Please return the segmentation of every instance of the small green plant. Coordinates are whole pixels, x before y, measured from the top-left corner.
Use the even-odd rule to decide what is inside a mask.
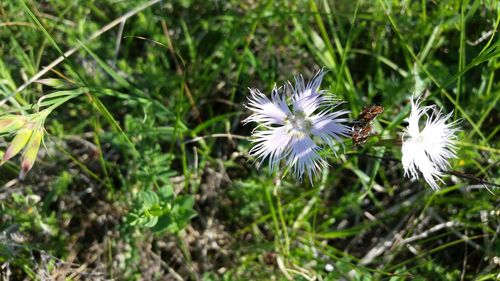
[[[164,186],[156,192],[150,191],[141,191],[137,197],[137,202],[132,210],[128,215],[127,220],[130,225],[146,228],[150,228],[157,233],[165,233],[163,232],[177,233],[188,225],[191,219],[196,216],[196,212],[193,210],[194,202],[193,196],[175,196],[172,186]]]

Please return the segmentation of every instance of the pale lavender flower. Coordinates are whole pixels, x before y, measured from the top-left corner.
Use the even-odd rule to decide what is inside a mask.
[[[320,91],[319,87],[325,72],[319,71],[313,79],[306,84],[302,76],[295,77],[295,87],[289,82],[288,87],[291,91],[291,98],[289,103],[284,87],[274,88],[271,95],[271,99],[256,89],[250,89],[249,103],[245,106],[253,112],[244,122],[255,122],[259,124],[253,132],[252,142],[256,144],[250,151],[250,155],[256,157],[259,165],[268,157],[271,172],[277,169],[280,165],[281,160],[285,160],[286,165],[292,168],[293,173],[300,181],[305,172],[312,181],[312,175],[316,176],[319,170],[327,164],[320,154],[324,149],[324,145],[317,145],[315,141],[320,140],[333,148],[336,142],[342,142],[340,136],[348,136],[351,127],[343,124],[349,120],[343,116],[350,112],[346,110],[333,111],[333,109],[341,103],[333,99],[333,95],[329,94],[325,91]]]
[[[402,160],[405,176],[411,176],[414,180],[419,178],[418,170],[421,172],[426,182],[435,190],[439,189],[437,181],[443,182],[441,178],[443,174],[449,167],[448,159],[456,157],[455,147],[456,139],[455,133],[459,130],[456,125],[456,122],[446,123],[453,113],[444,115],[434,106],[428,106],[420,107],[421,101],[412,97],[411,104],[411,111],[408,120],[408,125],[403,134],[402,156]],[[419,124],[422,116],[426,116],[425,127],[421,130]],[[431,116],[427,113],[432,110]]]

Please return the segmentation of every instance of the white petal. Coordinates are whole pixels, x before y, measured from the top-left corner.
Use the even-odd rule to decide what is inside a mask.
[[[289,151],[288,147],[291,137],[287,133],[285,127],[281,126],[282,127],[270,128],[267,130],[259,131],[254,133],[254,139],[251,141],[257,144],[249,151],[249,154],[259,159],[259,165],[267,158],[269,157],[270,172],[274,171],[274,170],[279,163],[281,159],[287,155]]]
[[[420,153],[424,153],[426,152],[422,149],[417,149],[415,146],[414,141],[410,139],[411,140],[405,141],[403,142],[402,147],[402,163],[404,171],[404,175],[408,177],[408,173],[413,179],[419,178],[418,177],[417,167],[415,165],[415,155]]]
[[[426,114],[427,110],[431,108],[432,107],[420,107],[421,101],[418,99],[414,100],[415,98],[416,97],[412,97],[411,104],[411,110],[410,115],[407,120],[408,122],[407,132],[410,136],[414,138],[418,137],[418,136],[420,132],[419,126],[419,122],[421,117]]]
[[[442,170],[447,170],[449,163],[446,161],[450,158],[455,158],[455,133],[457,130],[454,123],[448,124],[444,123],[451,117],[451,113],[441,118],[441,113],[436,111],[435,111],[433,115],[428,119],[425,127],[421,134],[424,142],[424,148],[427,153],[433,162],[437,164]]]
[[[310,119],[313,125],[311,131],[313,135],[319,137],[333,149],[335,142],[343,143],[340,137],[341,136],[345,137],[349,136],[350,131],[350,127],[342,123],[344,122],[348,122],[348,118],[338,118],[341,116],[350,113],[346,110],[339,110],[339,111],[328,113],[323,113],[316,115],[311,116]]]
[[[307,85],[305,85],[303,77],[299,75],[295,77],[295,87],[292,87],[293,91],[292,97],[293,107],[294,111],[299,111],[304,112],[306,116],[310,116],[315,111],[325,102],[331,99],[332,97],[327,96],[324,91],[318,91],[325,73],[323,70],[320,70]]]
[[[293,138],[290,143],[290,153],[287,160],[287,164],[292,166],[294,175],[301,180],[305,171],[312,183],[312,175],[316,176],[320,169],[327,164],[321,157],[318,153],[321,149],[315,144],[311,138],[306,136],[301,138]]]
[[[440,188],[439,187],[436,181],[443,181],[439,178],[443,175],[442,174],[438,169],[436,165],[424,154],[416,154],[416,158],[414,159],[415,163],[415,165],[420,168],[419,169],[423,176],[426,182],[430,185],[432,189],[436,190]]]
[[[245,123],[251,122],[255,122],[260,123],[266,125],[274,124],[283,125],[285,118],[291,113],[286,102],[286,98],[284,94],[280,94],[278,89],[275,87],[272,92],[271,100],[258,90],[256,89],[250,89],[251,96],[249,98],[249,103],[245,105],[249,110],[255,112],[243,121]]]
[[[421,172],[426,182],[434,189],[440,189],[436,182],[437,180],[441,181],[440,178],[442,174],[438,169],[438,168],[428,157],[425,152],[424,148],[422,144],[414,141],[415,140],[411,140],[403,143],[402,148],[403,155],[402,160],[403,167],[405,172],[405,177],[409,174],[412,178],[417,179],[419,178],[419,173],[418,175],[417,169]]]

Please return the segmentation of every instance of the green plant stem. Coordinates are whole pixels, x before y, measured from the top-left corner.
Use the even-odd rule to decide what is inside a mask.
[[[285,245],[284,252],[287,257],[289,256],[290,252],[290,241],[287,228],[286,222],[284,218],[284,214],[283,212],[279,190],[280,184],[277,184],[275,188],[275,192],[277,204],[278,212],[282,229],[283,229],[283,233],[285,241]]]
[[[270,187],[266,185],[263,185],[264,191],[268,204],[268,205],[272,218],[275,231],[275,247],[277,252],[280,252],[281,246],[280,232],[280,228],[277,216],[275,210],[270,191],[269,192]]]

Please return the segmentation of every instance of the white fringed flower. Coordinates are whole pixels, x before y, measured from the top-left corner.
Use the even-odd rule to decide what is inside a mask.
[[[421,107],[419,100],[412,97],[411,104],[411,112],[408,121],[408,125],[403,134],[402,156],[402,160],[405,176],[411,176],[414,180],[419,178],[418,170],[421,172],[426,182],[435,190],[439,189],[437,181],[443,182],[441,179],[443,172],[447,170],[449,166],[448,159],[452,158],[456,158],[455,145],[456,138],[455,134],[458,130],[455,121],[446,125],[446,121],[451,117],[452,113],[444,115],[434,106],[429,106]],[[425,115],[426,117],[425,127],[421,131],[419,124],[420,118]],[[429,117],[428,111],[433,111]]]
[[[316,138],[321,140],[333,148],[336,142],[342,142],[340,136],[348,136],[351,128],[342,123],[349,120],[342,116],[348,114],[347,110],[332,111],[340,102],[334,100],[332,95],[318,89],[324,75],[324,71],[319,71],[313,79],[306,85],[301,75],[295,77],[295,88],[289,82],[288,86],[291,90],[291,108],[283,87],[273,89],[270,99],[256,89],[250,89],[251,96],[246,107],[254,113],[243,121],[246,123],[253,122],[260,124],[253,132],[252,142],[256,144],[250,151],[251,155],[257,158],[259,165],[268,157],[271,172],[278,168],[282,159],[286,159],[286,165],[292,167],[293,174],[300,180],[305,172],[312,181],[312,176],[317,174],[321,167],[327,165],[326,161],[319,154],[324,148],[315,144]]]

